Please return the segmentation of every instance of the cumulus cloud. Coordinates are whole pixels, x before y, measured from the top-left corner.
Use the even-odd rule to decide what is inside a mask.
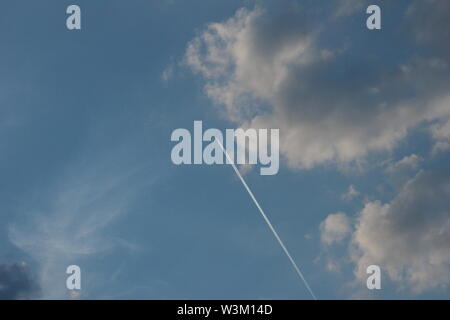
[[[37,297],[39,290],[39,286],[37,282],[33,277],[28,267],[25,263],[15,263],[11,264],[0,264],[0,300],[13,300],[32,299]]]
[[[344,22],[338,17],[353,14],[350,1],[343,0],[326,27],[308,18],[308,10],[299,6],[286,6],[284,11],[267,11],[260,7],[239,10],[226,21],[211,23],[188,44],[185,55],[185,63],[205,81],[204,92],[219,108],[223,115],[240,126],[259,128],[280,128],[280,149],[290,167],[307,169],[327,163],[350,164],[361,161],[373,154],[387,156],[414,129],[426,127],[435,143],[435,149],[441,151],[449,148],[450,98],[450,45],[449,2],[445,0],[415,0],[406,4],[395,28],[389,34],[400,34],[391,50],[382,50],[368,40],[370,33],[358,33],[359,37],[341,44],[331,43]],[[329,245],[342,242],[350,235],[350,256],[356,266],[355,273],[360,280],[366,279],[366,266],[378,263],[394,282],[418,292],[448,285],[450,281],[450,240],[449,236],[450,180],[448,173],[421,173],[407,182],[391,202],[373,201],[366,203],[354,222],[344,213],[330,214],[320,226],[322,244]],[[417,169],[423,158],[414,153],[391,165],[389,170]],[[381,31],[377,36],[392,39]],[[400,5],[387,3],[383,6]]]
[[[342,242],[352,231],[351,221],[345,213],[334,213],[336,214],[331,214],[322,222],[320,226],[321,240],[323,244],[329,245]]]
[[[450,171],[428,172],[421,171],[404,185],[396,197],[389,202],[383,203],[379,200],[366,203],[363,209],[352,219],[342,213],[329,215],[320,225],[321,239],[326,246],[341,242],[348,236],[349,258],[355,266],[355,278],[363,283],[367,280],[366,268],[370,265],[377,265],[381,267],[383,273],[396,283],[398,288],[418,293],[439,288],[446,289],[450,284]],[[324,268],[329,270],[328,261]]]
[[[366,268],[370,265],[379,265],[386,274],[403,289],[410,289],[415,293],[438,288],[447,288],[450,283],[450,172],[421,172],[405,184],[396,197],[388,203],[377,201],[368,202],[357,216],[355,220],[355,228],[351,236],[349,253],[352,260],[355,264],[355,276],[363,283],[366,279]],[[329,216],[321,225],[322,241],[326,244],[331,244],[335,241],[342,239],[349,231],[350,221],[342,214]]]
[[[412,29],[410,36],[416,41],[417,53],[394,63],[374,62],[369,47],[355,56],[347,44],[340,47],[329,47],[321,39],[331,37],[337,31],[333,27],[323,28],[308,19],[308,11],[298,6],[292,6],[281,12],[270,12],[258,7],[252,10],[241,9],[231,18],[223,22],[209,24],[204,31],[189,43],[185,57],[186,64],[205,79],[205,92],[222,110],[226,117],[240,125],[258,128],[265,127],[281,129],[280,148],[292,168],[310,168],[320,164],[333,162],[348,163],[365,157],[370,153],[392,150],[417,125],[450,117],[450,70],[447,62],[449,57],[445,46],[438,46],[442,42],[448,43],[448,27],[433,34],[432,44],[425,42],[420,30]],[[406,15],[398,18],[400,27],[408,26],[420,16],[422,26],[432,22],[434,18],[450,14],[449,6],[442,1],[429,1],[439,3],[440,12],[433,9],[423,16],[420,1],[413,1]]]

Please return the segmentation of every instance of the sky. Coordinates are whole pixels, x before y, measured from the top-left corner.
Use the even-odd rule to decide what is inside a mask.
[[[201,120],[205,128],[276,128],[280,130],[280,168],[277,175],[260,176],[259,167],[243,166],[239,169],[318,299],[450,299],[450,21],[450,2],[443,0],[360,1],[356,0],[315,1],[311,0],[190,0],[73,0],[4,0],[0,8],[0,299],[308,299],[312,298],[230,165],[173,165],[171,133],[178,128],[193,130],[194,121]],[[66,8],[74,3],[81,8],[82,30],[66,29]],[[382,30],[368,30],[366,8],[373,3],[381,6]],[[66,289],[66,267],[77,264],[81,270],[81,290]],[[381,271],[381,290],[368,290],[366,267],[377,264]]]

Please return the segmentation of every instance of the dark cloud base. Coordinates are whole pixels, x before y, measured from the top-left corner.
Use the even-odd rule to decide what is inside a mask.
[[[29,269],[25,264],[14,263],[12,264],[0,264],[0,300],[11,300],[30,299],[37,298],[39,291],[39,287],[37,283],[33,277]]]

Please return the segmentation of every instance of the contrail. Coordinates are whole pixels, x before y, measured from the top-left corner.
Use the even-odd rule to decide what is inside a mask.
[[[236,173],[249,194],[255,204],[259,210],[263,218],[269,227],[272,232],[285,253],[292,264],[295,270],[311,295],[315,301],[317,299],[315,295],[309,285],[296,263],[289,252],[268,218],[259,204],[249,187],[245,181],[234,163],[220,141],[216,140],[220,146],[226,156],[226,157]]]

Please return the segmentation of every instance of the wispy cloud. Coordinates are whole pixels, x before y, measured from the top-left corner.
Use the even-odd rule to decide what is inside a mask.
[[[350,185],[348,189],[341,197],[344,200],[348,201],[352,200],[360,195],[360,192],[353,186],[355,185]]]
[[[389,165],[386,169],[387,172],[391,172],[391,173],[399,171],[409,170],[413,170],[417,169],[419,165],[423,160],[421,157],[415,154],[411,154],[410,156],[406,156],[400,160],[396,162]]]
[[[126,214],[131,203],[143,184],[152,183],[152,181],[144,181],[135,178],[139,173],[137,168],[126,169],[118,167],[115,161],[119,157],[116,153],[115,156],[97,159],[95,163],[87,165],[83,162],[70,166],[65,174],[53,185],[41,188],[35,192],[41,197],[39,206],[31,202],[24,204],[21,209],[22,213],[18,215],[16,220],[9,226],[9,237],[11,242],[29,255],[39,264],[39,282],[42,289],[43,298],[66,298],[68,293],[65,287],[66,267],[72,264],[83,264],[87,258],[93,257],[97,254],[107,252],[128,242],[123,239],[117,239],[109,235],[107,228]],[[136,245],[125,245],[128,250]],[[87,292],[82,290],[83,296]]]

